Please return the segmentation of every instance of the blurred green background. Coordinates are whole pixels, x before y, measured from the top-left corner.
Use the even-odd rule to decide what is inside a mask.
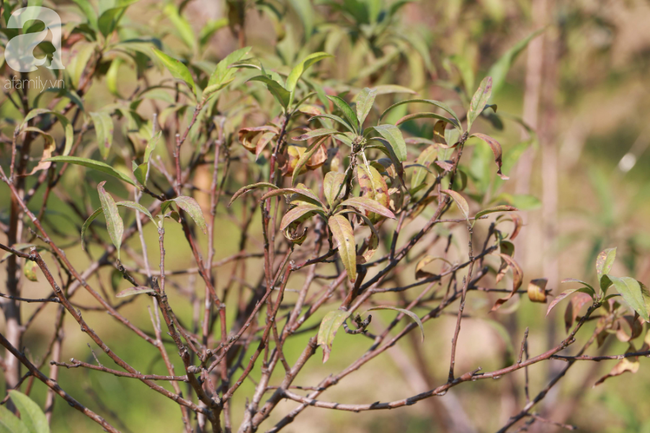
[[[354,86],[395,83],[410,87],[424,97],[442,99],[473,92],[482,77],[506,53],[539,28],[544,30],[515,58],[495,99],[500,111],[522,118],[538,132],[532,136],[516,122],[508,121],[495,135],[504,146],[504,154],[523,152],[518,162],[504,171],[512,178],[503,187],[509,194],[530,194],[538,199],[526,202],[525,226],[517,246],[517,256],[527,278],[547,277],[554,294],[561,290],[559,280],[570,277],[593,281],[595,255],[604,248],[619,247],[616,275],[631,275],[646,283],[650,283],[650,151],[650,78],[650,4],[645,0],[476,0],[418,1],[405,4],[387,29],[379,28],[353,10],[389,9],[396,2],[367,0],[309,2],[305,0],[284,0],[269,2],[198,0],[171,3],[141,0],[130,7],[123,21],[125,32],[147,33],[183,54],[182,38],[162,10],[167,3],[177,6],[197,34],[209,23],[219,22],[220,27],[194,57],[216,60],[239,47],[242,25],[246,44],[270,67],[292,64],[302,51],[318,48],[336,55],[327,65],[329,76]],[[494,431],[522,407],[522,371],[509,378],[465,384],[444,396],[393,411],[354,413],[310,408],[284,430],[294,432],[436,432],[436,413],[440,408],[466,421],[473,431]],[[650,395],[650,373],[643,359],[639,373],[620,376],[592,389],[594,381],[615,363],[578,364],[541,406],[553,409],[549,418],[577,425],[581,432],[650,432],[650,415],[644,405]],[[62,369],[59,382],[65,390],[126,432],[165,432],[182,430],[177,406],[137,381],[94,372]],[[517,348],[524,328],[530,327],[529,351],[537,355],[565,336],[561,309],[545,318],[545,308],[522,300],[518,310],[472,318],[464,322],[459,349],[459,371],[500,368],[505,362],[500,349],[512,343]],[[402,343],[323,395],[324,400],[351,403],[394,400],[429,389],[419,376],[413,375],[411,346]],[[160,357],[104,314],[89,311],[83,316],[117,353],[141,371],[166,374]],[[423,355],[434,383],[445,382],[454,317],[446,316],[427,323]],[[313,386],[329,373],[342,370],[366,350],[356,336],[338,334],[333,355],[325,366],[315,355],[299,377],[298,383]],[[95,432],[99,427],[58,399],[54,413],[52,432]],[[35,360],[50,337],[55,306],[51,305],[25,336],[24,345]],[[74,358],[93,362],[87,343],[91,342],[67,316],[62,360]],[[195,266],[179,227],[168,223],[168,267],[175,269]],[[238,228],[225,216],[218,222],[217,260],[237,252]],[[125,317],[146,329],[152,328],[146,307],[150,300],[143,297],[122,310]],[[531,394],[535,395],[561,361],[531,367]],[[92,86],[85,99],[97,108],[114,100],[101,81]],[[72,215],[54,214],[49,221],[65,233],[75,231],[82,222]],[[253,390],[253,382],[245,382],[233,403],[233,425],[238,426],[246,396]],[[289,362],[294,362],[310,336],[308,332],[284,346]],[[80,21],[73,2],[48,3],[67,21]],[[123,95],[134,89],[135,71],[122,67],[119,84]],[[45,281],[25,283],[25,296],[40,297],[50,293]],[[283,401],[262,428],[269,427],[296,404]],[[3,184],[0,188],[0,218],[7,218],[9,206],[8,190]],[[74,168],[64,177],[63,187],[77,188],[81,171]],[[78,246],[67,253],[79,270],[88,260]],[[171,296],[177,314],[191,316],[191,305]],[[105,269],[89,281],[92,285],[107,284],[111,269]],[[46,387],[35,381],[32,396],[42,406]],[[488,311],[487,302],[477,297],[469,300],[478,311]],[[374,330],[393,317],[390,313],[378,313]],[[81,292],[74,300],[81,305],[93,305],[90,297]],[[628,346],[614,341],[607,352],[622,353]],[[0,107],[3,118],[13,116],[8,102]],[[4,146],[0,161],[6,167],[9,147]],[[146,233],[148,243],[157,241],[151,226]],[[23,305],[24,318],[38,306]],[[51,199],[52,209],[63,211],[60,201]],[[156,249],[149,251],[151,263],[158,262]],[[306,326],[318,324],[321,315],[311,318]],[[497,320],[502,327],[496,328],[483,319]],[[349,5],[338,12],[330,3]],[[6,281],[5,267],[1,267],[0,281]],[[218,271],[228,274],[228,264]]]

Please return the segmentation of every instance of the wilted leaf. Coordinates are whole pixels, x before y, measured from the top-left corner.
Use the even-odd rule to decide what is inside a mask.
[[[591,297],[591,292],[589,288],[585,287],[581,287],[583,288],[570,289],[563,291],[560,295],[556,296],[554,300],[550,303],[547,309],[546,316],[549,314],[556,305],[567,297],[576,292],[588,293]]]
[[[491,310],[491,312],[495,311],[503,304],[513,297],[521,285],[523,281],[523,272],[517,262],[513,258],[506,254],[499,254],[501,258],[504,262],[508,268],[512,269],[513,279],[513,287],[510,293],[506,297],[498,299],[495,303]]]
[[[324,214],[323,209],[315,205],[307,204],[300,204],[287,212],[283,217],[281,221],[280,230],[285,230],[289,225],[295,221],[311,214],[321,212],[319,213]]]
[[[323,137],[320,139],[315,141],[311,144],[309,146],[300,157],[296,164],[293,168],[292,180],[291,184],[294,185],[297,179],[297,176],[302,172],[305,167],[310,168],[310,162],[320,149],[322,153],[322,158],[320,158],[320,165],[315,163],[315,168],[321,165],[325,162],[325,152],[323,149],[323,144],[327,137]]]
[[[264,194],[261,198],[262,201],[267,199],[273,197],[280,195],[294,195],[293,200],[299,200],[306,201],[315,205],[322,206],[322,204],[316,195],[310,190],[302,184],[298,184],[295,188],[286,188],[276,189],[268,192]]]
[[[171,200],[174,202],[184,211],[187,212],[194,221],[200,228],[204,234],[207,234],[207,225],[204,218],[202,210],[199,204],[193,198],[186,196],[179,196]]]
[[[143,286],[134,286],[136,287],[131,287],[122,291],[121,291],[115,295],[118,298],[148,293],[155,293],[155,290],[149,287]]]
[[[593,301],[591,295],[581,292],[577,292],[569,302],[565,311],[564,319],[565,321],[565,330],[568,334],[580,310],[583,306]]]
[[[501,212],[505,212],[518,211],[518,209],[512,206],[505,205],[502,205],[482,210],[478,212],[475,216],[474,223],[478,220],[483,216],[492,213]]]
[[[389,218],[395,219],[395,215],[389,209],[378,202],[374,200],[367,197],[352,197],[340,203],[341,205],[350,206],[358,209],[364,211],[375,213],[383,216]]]
[[[602,384],[607,378],[618,376],[626,372],[636,373],[639,370],[640,364],[638,357],[630,357],[621,359],[608,374],[599,379],[594,385],[595,386]],[[631,344],[626,352],[627,353],[635,353],[636,351],[635,347]]]
[[[459,193],[455,191],[451,190],[442,190],[441,192],[448,195],[452,198],[467,220],[469,220],[469,206],[467,202],[463,196]]]
[[[349,280],[353,283],[356,279],[356,253],[354,235],[350,222],[342,215],[334,215],[328,219],[328,225],[336,243],[341,260],[348,273]]]
[[[331,350],[333,341],[337,331],[349,316],[349,312],[341,310],[336,310],[327,313],[321,322],[317,338],[317,344],[323,347],[323,363],[328,361]]]
[[[388,306],[376,306],[378,307],[373,307],[367,310],[366,313],[370,311],[377,310],[382,310],[387,309],[397,311],[408,316],[414,320],[417,324],[420,329],[421,333],[421,340],[424,341],[424,331],[423,324],[421,320],[418,315],[411,311],[404,309]]]
[[[428,255],[426,255],[417,263],[416,268],[415,278],[420,279],[432,277],[437,275],[423,270],[427,265],[435,261],[439,260],[444,262],[451,266],[453,265],[448,260],[441,257],[435,257]]]
[[[44,139],[44,147],[41,159],[37,166],[33,168],[33,169],[29,174],[33,174],[38,171],[43,170],[47,170],[51,165],[50,158],[52,154],[56,148],[56,144],[54,138],[50,135],[39,129],[34,127],[26,127],[22,130],[28,132],[36,132],[42,135]]]
[[[254,184],[248,185],[241,188],[233,195],[228,205],[229,208],[233,202],[239,197],[255,189],[259,188],[266,187],[274,189],[279,189],[276,185],[266,182],[260,182]]]
[[[546,287],[547,283],[547,279],[543,278],[541,279],[535,279],[530,281],[527,289],[527,293],[529,298],[531,302],[540,303],[546,303],[547,301]]]
[[[473,96],[470,105],[467,115],[467,127],[469,131],[474,120],[480,115],[490,98],[492,91],[492,78],[488,76],[482,80],[478,89]]]
[[[475,133],[471,136],[479,138],[485,142],[489,145],[495,157],[495,162],[498,168],[497,173],[501,179],[506,180],[510,178],[504,175],[501,171],[502,163],[502,149],[500,144],[496,140],[491,137],[484,134],[479,133]]]
[[[74,142],[73,127],[69,120],[62,114],[52,110],[40,108],[38,108],[30,111],[23,121],[20,129],[26,128],[28,121],[40,115],[47,114],[55,115],[63,127],[64,130],[65,140],[63,155],[67,156],[70,152]],[[45,133],[41,131],[43,134]]]

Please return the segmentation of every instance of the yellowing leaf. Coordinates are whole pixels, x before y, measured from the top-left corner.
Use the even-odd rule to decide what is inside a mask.
[[[349,280],[353,283],[356,279],[356,253],[354,235],[350,222],[342,215],[334,215],[328,219],[328,225],[336,243],[341,260],[348,273]]]
[[[448,195],[452,198],[467,220],[469,220],[469,206],[467,202],[463,196],[459,193],[455,191],[451,190],[442,190],[441,192]]]
[[[202,210],[199,204],[193,198],[186,196],[180,196],[172,199],[183,211],[187,212],[194,221],[200,228],[204,234],[207,234],[207,225],[204,218]]]
[[[327,313],[321,322],[317,338],[317,344],[323,347],[323,363],[327,362],[329,358],[332,346],[333,340],[337,332],[340,327],[350,315],[349,311],[337,310]]]
[[[529,298],[531,302],[542,303],[546,303],[547,301],[546,289],[547,279],[541,278],[543,279],[535,279],[530,281],[527,289],[527,293]]]
[[[470,105],[467,115],[467,127],[469,131],[473,122],[482,112],[489,100],[492,92],[492,78],[489,76],[483,79],[478,89],[473,96]]]
[[[122,220],[119,214],[117,206],[112,196],[105,191],[104,185],[107,181],[103,181],[97,186],[102,209],[106,220],[108,233],[117,251],[118,261],[120,258],[120,250],[124,229]]]

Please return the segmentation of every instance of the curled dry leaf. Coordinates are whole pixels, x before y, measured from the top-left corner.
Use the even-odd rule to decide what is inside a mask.
[[[546,291],[547,279],[541,278],[543,279],[535,279],[530,281],[527,289],[527,293],[529,298],[531,302],[542,303],[547,303],[547,293]]]
[[[601,384],[606,380],[611,377],[618,376],[626,372],[635,373],[639,370],[640,364],[638,357],[630,357],[621,359],[608,374],[600,378],[593,386],[597,386]],[[635,347],[631,343],[626,353],[635,353],[636,351]]]
[[[503,304],[512,298],[515,294],[521,285],[523,280],[523,272],[521,268],[518,264],[513,258],[506,254],[499,254],[501,258],[506,265],[506,268],[512,269],[513,279],[513,287],[510,293],[506,297],[498,299],[495,303],[491,310],[491,312],[495,311]]]
[[[507,180],[510,178],[504,175],[501,170],[502,168],[502,149],[500,143],[493,138],[487,135],[480,133],[476,133],[471,135],[480,139],[487,143],[490,147],[494,155],[497,166],[497,173],[503,180]]]
[[[375,167],[361,164],[356,167],[356,174],[362,196],[369,198],[377,202],[384,207],[388,209],[389,203],[388,186],[383,177]],[[380,218],[371,212],[367,212],[366,215],[374,222],[378,221]]]
[[[271,141],[280,133],[277,127],[270,125],[264,125],[264,126],[241,128],[238,133],[238,137],[241,144],[250,152],[256,155],[256,159]]]
[[[582,307],[592,301],[591,296],[585,293],[579,292],[569,301],[566,309],[564,318],[565,322],[565,331],[568,333],[576,319]]]
[[[144,286],[134,286],[136,287],[131,287],[122,291],[121,291],[115,295],[115,296],[119,298],[136,295],[148,293],[155,293],[154,289]]]
[[[435,257],[428,255],[426,255],[417,263],[416,268],[415,278],[420,279],[433,277],[437,275],[424,270],[424,267],[435,261],[442,261],[452,267],[452,263],[445,259],[441,257]]]

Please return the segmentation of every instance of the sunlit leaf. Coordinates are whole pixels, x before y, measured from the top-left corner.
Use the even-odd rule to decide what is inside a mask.
[[[352,227],[347,219],[341,215],[334,215],[328,219],[328,225],[336,243],[341,260],[344,266],[347,271],[349,280],[353,283],[356,279],[356,256],[354,235]]]
[[[385,217],[394,219],[395,215],[387,208],[378,202],[374,200],[367,197],[351,197],[341,203],[341,205],[350,206],[358,209],[362,211],[372,212],[381,215]]]
[[[641,318],[642,318],[647,322],[649,321],[648,310],[650,303],[650,294],[647,289],[643,284],[631,277],[616,277],[612,275],[604,274],[609,278],[616,289],[623,298],[630,308],[637,312]]]
[[[109,154],[113,141],[113,136],[114,126],[110,114],[106,112],[90,112],[89,114],[94,124],[99,151],[105,161]]]
[[[14,390],[10,390],[9,394],[13,403],[20,413],[22,422],[30,433],[49,433],[50,429],[49,428],[48,422],[41,408],[30,398],[21,392]]]
[[[455,191],[451,190],[442,190],[441,192],[448,195],[452,198],[467,220],[469,220],[469,206],[467,202],[463,196],[459,193]]]
[[[174,202],[184,211],[187,212],[194,221],[197,224],[204,234],[207,234],[207,225],[204,218],[202,210],[199,204],[192,197],[184,196],[180,196],[171,200]]]
[[[490,98],[492,91],[492,78],[489,76],[483,79],[478,89],[473,96],[470,105],[467,115],[467,129],[470,130],[475,119],[480,115]]]
[[[546,303],[547,301],[546,287],[548,279],[540,278],[542,279],[534,279],[530,281],[527,290],[528,297],[531,302],[540,303]]]
[[[373,107],[374,101],[377,95],[377,89],[364,88],[356,97],[356,112],[358,121],[362,126],[366,118]]]
[[[323,192],[326,200],[329,206],[331,207],[335,201],[339,198],[339,194],[346,190],[343,184],[345,178],[345,174],[339,172],[329,171],[325,176],[323,183]]]
[[[327,313],[321,322],[317,338],[317,344],[323,347],[323,363],[327,362],[330,355],[333,341],[337,331],[349,316],[349,312],[341,310],[336,310]]]
[[[152,49],[155,54],[162,62],[175,79],[185,82],[196,96],[198,99],[198,90],[194,80],[188,68],[180,61],[168,55],[157,49],[153,48]]]
[[[397,157],[401,162],[406,161],[407,157],[407,153],[406,144],[404,140],[403,136],[401,132],[397,126],[389,124],[382,125],[376,126],[372,128],[383,137],[388,143]]]

